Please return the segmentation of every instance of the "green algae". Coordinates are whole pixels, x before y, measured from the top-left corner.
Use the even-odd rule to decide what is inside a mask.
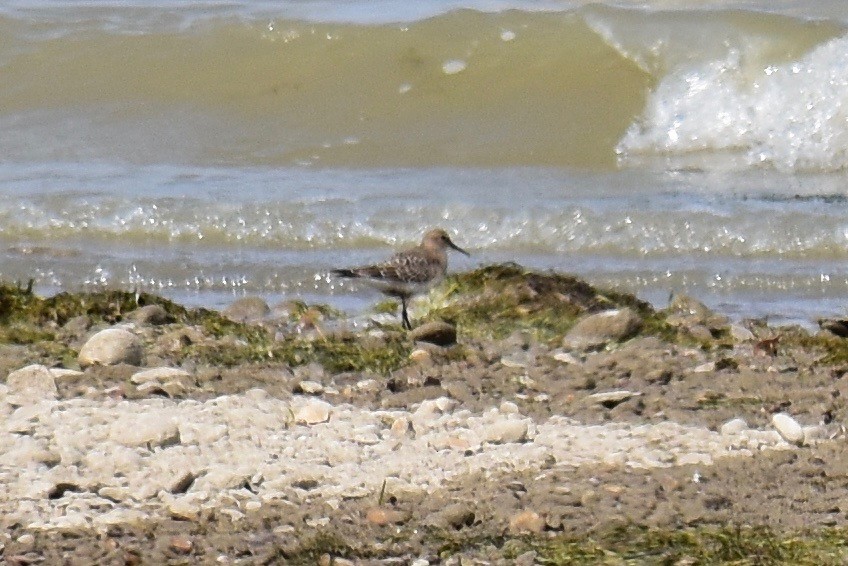
[[[630,526],[623,526],[587,536],[576,537],[566,534],[502,536],[473,535],[444,531],[431,534],[432,543],[439,548],[439,555],[444,559],[463,552],[474,554],[475,549],[498,548],[505,559],[514,559],[529,551],[535,552],[534,563],[544,565],[629,565],[730,564],[738,566],[772,565],[833,566],[844,564],[848,561],[848,532],[844,529],[821,529],[802,532],[777,532],[766,526],[749,527],[730,525],[723,527],[706,526],[672,530]]]
[[[527,539],[521,550],[533,549],[537,554],[537,563],[544,564],[732,564],[740,566],[767,564],[804,565],[829,565],[844,564],[848,556],[848,534],[844,530],[826,529],[802,533],[778,533],[764,526],[756,527],[727,526],[721,528],[707,527],[673,530],[666,530],[625,527],[597,537],[582,538],[578,540],[565,536],[547,540]]]
[[[598,289],[575,277],[566,274],[533,272],[513,263],[486,266],[473,271],[449,276],[443,285],[444,304],[430,311],[429,318],[445,320],[456,324],[461,334],[482,338],[503,338],[518,330],[530,331],[543,341],[562,337],[583,315],[614,308],[629,307],[642,317],[644,326],[643,333],[659,335],[668,338],[676,337],[676,331],[667,324],[662,313],[658,313],[647,303],[625,293]]]

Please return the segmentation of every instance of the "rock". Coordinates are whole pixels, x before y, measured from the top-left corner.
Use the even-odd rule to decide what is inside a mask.
[[[199,519],[201,510],[200,504],[191,497],[179,497],[167,504],[166,508],[170,516],[178,520],[195,521]]]
[[[371,523],[379,526],[383,526],[391,524],[402,524],[408,521],[412,517],[410,513],[395,509],[382,506],[369,508],[366,512],[366,520]]]
[[[174,380],[182,380],[191,376],[187,371],[177,368],[161,367],[138,371],[132,375],[130,379],[136,385],[153,382],[158,383],[163,383]]]
[[[222,315],[235,322],[257,322],[262,320],[270,314],[271,310],[267,303],[261,297],[244,297],[234,302],[222,311]]]
[[[434,321],[422,325],[414,329],[409,332],[409,338],[414,341],[433,343],[439,346],[449,346],[456,343],[457,335],[455,326],[441,321]]]
[[[563,340],[563,346],[568,349],[577,350],[588,350],[600,348],[611,342],[624,340],[632,336],[639,331],[642,325],[642,319],[630,308],[624,308],[604,311],[596,314],[590,315],[580,320],[567,334]]]
[[[97,364],[102,365],[114,365],[123,363],[136,366],[142,365],[143,349],[141,340],[134,334],[126,330],[118,328],[110,328],[98,332],[85,343],[79,353],[78,362],[84,367]]]
[[[171,397],[177,396],[186,392],[191,384],[191,378],[189,373],[182,369],[165,367],[161,367],[137,372],[131,376],[131,381],[137,385],[138,392],[147,394],[152,393],[164,393]]]
[[[619,390],[617,391],[601,392],[589,395],[585,398],[588,403],[601,405],[609,409],[611,409],[635,396],[639,396],[643,393],[624,390]]]
[[[172,536],[169,542],[169,546],[172,551],[182,554],[187,554],[191,552],[193,548],[193,544],[192,540],[186,537],[182,536]]]
[[[692,369],[692,373],[708,373],[716,371],[716,364],[713,360],[700,365]]]
[[[475,513],[468,505],[460,503],[453,503],[430,515],[425,521],[427,525],[445,529],[459,530],[473,525],[476,519]]]
[[[515,535],[519,534],[536,533],[542,532],[545,526],[545,519],[535,512],[529,510],[525,510],[511,517],[509,524],[509,532]]]
[[[742,342],[749,341],[755,339],[755,335],[751,331],[741,325],[735,324],[730,325],[730,334],[732,338],[735,342]]]
[[[134,322],[139,325],[159,325],[166,324],[174,320],[161,305],[155,304],[144,306],[136,309],[127,314],[128,321]]]
[[[321,423],[329,421],[332,405],[326,402],[316,399],[314,399],[309,402],[298,409],[295,413],[295,422],[309,425]]]
[[[529,421],[526,419],[521,420],[511,419],[501,419],[487,426],[485,430],[484,440],[494,444],[515,443],[527,441],[529,428]]]
[[[322,384],[315,381],[308,380],[304,380],[295,385],[294,390],[295,393],[298,393],[310,395],[321,395],[324,391],[324,387]]]
[[[395,437],[400,438],[405,436],[410,433],[412,429],[410,420],[405,417],[397,417],[392,423],[390,428],[391,434]]]
[[[706,342],[713,340],[714,336],[708,327],[704,324],[696,323],[684,327],[683,330],[692,338],[699,341]]]
[[[55,380],[61,381],[65,381],[69,378],[73,378],[85,375],[83,372],[77,370],[62,368],[49,368],[50,373],[51,373]]]
[[[432,354],[426,349],[419,348],[412,351],[409,356],[410,360],[421,364],[426,363],[432,361]]]
[[[800,446],[804,443],[805,436],[803,428],[796,420],[786,413],[778,413],[772,416],[772,424],[780,435],[786,442]]]
[[[562,363],[569,364],[579,364],[581,361],[570,353],[561,351],[557,351],[553,356],[553,359]]]
[[[180,443],[180,435],[178,427],[174,420],[155,414],[148,414],[140,417],[127,418],[116,421],[112,426],[110,435],[111,439],[126,446],[168,447]]]
[[[33,364],[12,372],[7,376],[6,383],[9,389],[8,395],[14,397],[17,404],[36,402],[47,399],[56,399],[58,392],[54,378],[49,369],[43,365]]]
[[[728,436],[737,435],[749,429],[747,422],[741,418],[735,418],[721,425],[719,431],[721,435]]]

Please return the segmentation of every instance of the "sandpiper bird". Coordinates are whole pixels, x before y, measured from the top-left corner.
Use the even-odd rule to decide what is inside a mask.
[[[343,277],[363,279],[386,295],[401,299],[402,310],[402,327],[408,330],[412,328],[406,311],[408,300],[415,295],[426,292],[443,278],[447,269],[447,247],[469,256],[470,254],[453,243],[447,233],[441,229],[432,229],[425,234],[419,246],[399,252],[383,263],[349,269],[340,269],[332,270],[332,274]]]

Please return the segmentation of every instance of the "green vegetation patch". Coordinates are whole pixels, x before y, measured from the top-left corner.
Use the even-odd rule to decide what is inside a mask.
[[[848,558],[848,534],[843,530],[829,529],[800,534],[779,534],[765,527],[748,527],[729,526],[721,528],[704,528],[669,531],[631,527],[618,530],[601,537],[577,540],[561,537],[545,541],[528,539],[524,548],[537,551],[537,561],[542,564],[732,564],[740,566],[766,564],[819,565],[844,564]]]
[[[826,332],[822,332],[812,335],[802,330],[788,329],[780,331],[777,347],[779,348],[796,346],[810,351],[819,352],[822,356],[818,363],[826,365],[848,365],[848,339],[837,336]]]
[[[531,330],[541,339],[553,339],[566,333],[583,315],[613,308],[630,307],[644,319],[644,332],[672,337],[676,332],[666,324],[663,315],[654,311],[650,305],[629,294],[598,289],[581,280],[566,274],[532,272],[512,262],[483,267],[474,271],[450,276],[444,284],[446,304],[431,311],[430,316],[456,323],[461,332],[472,336],[502,338],[517,330]]]

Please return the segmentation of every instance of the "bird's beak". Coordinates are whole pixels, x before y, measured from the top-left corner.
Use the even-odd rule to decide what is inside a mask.
[[[470,253],[469,253],[455,244],[450,240],[448,239],[447,244],[453,249],[467,256],[468,257],[470,257]]]

